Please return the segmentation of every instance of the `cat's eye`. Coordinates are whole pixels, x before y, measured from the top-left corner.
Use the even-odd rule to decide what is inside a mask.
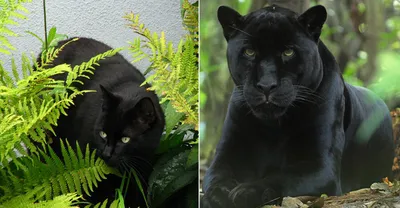
[[[286,49],[283,53],[284,56],[289,57],[290,57],[294,55],[294,50],[292,49]]]
[[[250,57],[253,57],[255,55],[255,51],[251,49],[245,49],[244,53],[246,53],[244,54]]]
[[[121,140],[123,143],[128,143],[130,140],[130,138],[128,137],[122,137]]]
[[[105,139],[107,136],[107,135],[104,131],[100,131],[99,134],[101,138]]]

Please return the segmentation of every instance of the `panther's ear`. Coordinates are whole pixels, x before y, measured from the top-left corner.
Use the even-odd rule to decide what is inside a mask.
[[[242,17],[238,12],[231,8],[226,6],[220,6],[217,13],[218,19],[223,29],[224,37],[225,35],[226,40],[229,40],[236,29],[240,23],[240,18]]]
[[[325,23],[327,17],[327,13],[325,7],[321,5],[317,5],[309,9],[299,16],[298,19],[299,23],[304,27],[311,36],[315,42],[317,42],[320,36],[323,24]]]

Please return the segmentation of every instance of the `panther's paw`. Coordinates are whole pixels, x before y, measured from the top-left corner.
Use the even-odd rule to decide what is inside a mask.
[[[282,200],[282,197],[279,197],[278,193],[274,190],[270,188],[265,188],[262,194],[262,201],[264,205],[269,204],[267,205],[280,204]]]
[[[229,197],[235,206],[235,207],[242,208],[254,208],[259,206],[262,205],[263,193],[263,188],[259,186],[253,184],[247,183],[242,183],[237,186],[229,193]]]
[[[230,192],[230,190],[228,188],[224,187],[217,187],[219,188],[214,188],[205,193],[205,195],[201,198],[200,205],[201,208],[218,208],[233,207],[233,205],[230,205],[231,203],[227,196]]]

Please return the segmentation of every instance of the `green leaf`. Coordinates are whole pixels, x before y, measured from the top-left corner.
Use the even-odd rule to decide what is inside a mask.
[[[198,206],[198,193],[199,189],[197,180],[196,180],[190,184],[187,188],[186,197],[186,207],[189,208],[197,208]]]
[[[165,126],[166,136],[167,138],[171,132],[177,124],[179,124],[180,121],[183,117],[184,115],[185,114],[176,112],[175,108],[172,106],[171,102],[168,102],[166,109],[164,110],[165,112],[166,128]]]
[[[163,191],[163,195],[162,193],[159,198],[151,205],[155,207],[156,207],[160,205],[168,198],[181,189],[195,181],[197,177],[198,179],[198,172],[196,168],[196,170],[192,170],[184,172],[179,175],[179,177],[174,178],[174,180],[169,183],[168,184]]]
[[[170,150],[183,144],[183,139],[185,135],[185,133],[181,133],[177,134],[172,134],[168,137],[163,136],[158,147],[156,151],[156,154],[159,154],[164,153]]]
[[[197,177],[198,173],[197,167],[193,168],[187,168],[186,166],[189,154],[191,150],[186,148],[178,148],[166,154],[158,160],[155,166],[154,165],[154,170],[149,179],[149,186],[148,197],[150,206],[155,208],[160,205],[169,197],[179,190],[192,182]]]
[[[56,34],[56,27],[52,27],[49,32],[48,34],[47,41],[49,43],[51,43],[54,38]]]
[[[194,165],[198,164],[198,145],[194,145],[191,149],[191,151],[190,151],[186,165],[187,169],[188,168]]]
[[[140,180],[137,175],[136,171],[133,169],[131,169],[132,173],[132,174],[134,177],[139,189],[142,194],[144,200],[147,208],[149,208],[149,205],[146,198],[146,194],[145,194]]]

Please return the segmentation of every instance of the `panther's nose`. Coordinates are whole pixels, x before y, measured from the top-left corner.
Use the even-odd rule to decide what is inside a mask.
[[[270,94],[270,90],[271,91],[277,87],[277,84],[274,83],[270,84],[257,83],[256,88],[262,92],[266,95],[269,95]]]

